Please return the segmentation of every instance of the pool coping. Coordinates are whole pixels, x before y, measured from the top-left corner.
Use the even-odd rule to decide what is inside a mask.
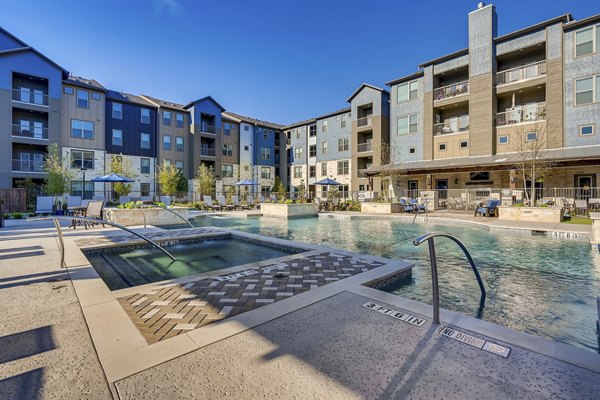
[[[211,344],[312,304],[353,287],[371,283],[412,268],[414,264],[401,260],[396,260],[350,252],[345,250],[303,243],[260,235],[219,228],[220,231],[243,237],[307,250],[305,252],[277,258],[291,259],[316,253],[323,252],[342,254],[372,262],[379,262],[383,265],[373,269],[267,305],[179,335],[153,344],[148,344],[118,300],[131,288],[111,292],[87,259],[73,239],[65,241],[67,270],[70,276],[99,359],[107,379],[111,383]],[[275,258],[216,271],[176,279],[186,281],[202,279],[207,276],[217,276],[272,264]],[[148,284],[148,288],[171,284],[175,280],[169,280]],[[126,246],[138,241],[136,240],[123,245]],[[139,293],[139,286],[134,289]]]

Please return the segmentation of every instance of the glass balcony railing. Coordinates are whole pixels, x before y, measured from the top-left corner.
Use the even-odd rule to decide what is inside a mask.
[[[535,78],[546,74],[546,61],[540,61],[513,68],[503,71],[496,73],[496,83],[498,86],[503,85]]]
[[[541,103],[536,103],[519,106],[501,113],[497,113],[496,118],[496,126],[503,126],[546,120],[546,106],[545,101]]]
[[[451,84],[434,89],[434,100],[441,100],[458,96],[468,94],[469,90],[469,80]]]
[[[359,143],[357,146],[357,152],[367,152],[372,150],[372,143],[370,142],[367,142],[363,143]]]
[[[31,138],[36,139],[48,139],[48,128],[40,126],[30,125],[17,124],[13,124],[12,129],[12,136],[21,137]]]
[[[12,100],[30,104],[38,105],[43,106],[48,106],[48,95],[43,91],[38,89],[34,89],[23,87],[19,88],[13,88],[12,93]]]
[[[27,172],[44,172],[43,158],[39,160],[23,159],[12,160],[12,171]]]
[[[360,118],[357,119],[357,125],[358,127],[369,126],[371,125],[372,121],[371,115],[368,115],[368,116]]]
[[[448,119],[441,123],[434,124],[434,136],[468,131],[469,127],[469,115]]]
[[[201,125],[201,132],[203,133],[216,134],[216,130],[215,126],[211,125],[205,122],[202,122]]]
[[[216,152],[214,148],[210,148],[204,147],[202,148],[201,149],[201,156],[215,157]]]

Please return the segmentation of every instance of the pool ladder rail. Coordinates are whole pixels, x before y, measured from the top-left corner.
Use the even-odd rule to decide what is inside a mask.
[[[438,232],[430,232],[414,240],[413,245],[418,246],[427,241],[429,250],[431,268],[433,299],[433,323],[438,324],[440,323],[438,274],[437,259],[434,241],[434,237],[444,237],[452,240],[461,248],[467,259],[476,278],[481,291],[480,304],[478,311],[478,315],[480,316],[484,305],[487,293],[477,267],[470,253],[464,244],[456,237],[448,233]]]

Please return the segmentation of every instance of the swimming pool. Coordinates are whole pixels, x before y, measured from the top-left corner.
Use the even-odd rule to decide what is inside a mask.
[[[156,248],[144,245],[134,246],[135,248],[119,248],[83,250],[88,259],[110,290],[115,290],[212,271],[293,254],[304,250],[289,247],[275,246],[264,243],[258,243],[234,238],[227,235],[204,240],[187,240],[176,244],[165,246],[178,261],[173,261]]]
[[[318,218],[294,219],[209,217],[193,221],[195,226],[219,226],[281,238],[341,248],[352,251],[399,259],[406,259],[416,264],[410,284],[396,289],[392,293],[431,304],[431,277],[427,245],[415,247],[411,241],[428,231],[444,231],[454,234],[462,240],[473,255],[488,290],[488,297],[480,318],[518,330],[598,352],[599,347],[595,324],[597,319],[596,296],[600,296],[600,256],[585,240],[568,240],[543,236],[535,236],[509,231],[490,231],[476,226],[429,224],[414,224],[386,219],[339,220]],[[446,239],[435,239],[439,265],[441,307],[476,317],[479,305],[479,288],[468,263],[457,246]]]

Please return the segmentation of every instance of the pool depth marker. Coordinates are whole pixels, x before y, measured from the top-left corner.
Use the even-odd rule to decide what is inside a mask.
[[[371,302],[367,302],[362,305],[364,307],[391,317],[420,327],[427,321],[423,318],[419,318],[406,313],[383,306],[376,303]]]

